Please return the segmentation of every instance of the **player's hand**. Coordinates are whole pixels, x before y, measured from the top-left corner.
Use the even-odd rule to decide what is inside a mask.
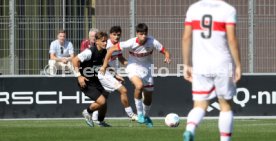
[[[82,76],[79,76],[78,79],[79,84],[81,88],[85,88],[86,86],[86,85],[85,81],[89,81],[86,77]]]
[[[187,65],[185,65],[184,68],[184,72],[183,73],[185,81],[186,80],[190,82],[192,82],[192,67]]]
[[[164,62],[169,64],[171,61],[171,60],[169,57],[165,57]]]
[[[102,66],[101,68],[100,66],[99,73],[101,73],[103,76],[105,74],[106,70],[106,68]]]
[[[235,80],[234,80],[236,84],[241,78],[242,72],[241,70],[241,67],[236,67],[235,72]]]

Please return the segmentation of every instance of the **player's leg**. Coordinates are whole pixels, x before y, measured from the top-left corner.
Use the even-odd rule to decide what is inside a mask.
[[[93,127],[94,125],[92,118],[92,116],[93,112],[98,110],[102,108],[105,103],[106,103],[107,93],[106,94],[104,93],[103,95],[103,88],[99,88],[96,86],[94,85],[97,85],[102,86],[99,84],[95,84],[97,83],[90,82],[89,84],[88,82],[86,88],[81,88],[81,91],[92,100],[94,100],[94,102],[90,104],[87,108],[88,109],[84,109],[82,113],[84,117],[86,122],[89,126]]]
[[[132,120],[138,120],[135,118],[137,118],[136,114],[134,114],[133,110],[129,103],[129,99],[127,95],[127,88],[126,90],[125,86],[122,85],[122,86],[117,89],[120,94],[120,98],[121,102],[125,109],[126,114],[127,112],[128,117],[132,118]]]
[[[92,119],[94,123],[99,123],[98,118],[98,111],[94,111],[92,114]]]
[[[135,104],[137,111],[138,118],[137,122],[139,123],[143,123],[145,122],[143,112],[143,103],[142,99],[143,83],[141,78],[145,77],[147,74],[148,73],[146,68],[140,65],[138,65],[134,63],[130,64],[127,65],[126,71],[130,80],[134,86],[135,87],[134,92],[134,96]]]
[[[143,92],[144,97],[143,106],[143,111],[145,120],[145,124],[150,128],[153,127],[153,123],[151,119],[150,118],[149,113],[151,106],[152,101],[152,97],[153,91],[149,91],[145,90]]]
[[[143,105],[143,111],[145,118],[145,124],[149,127],[153,127],[153,123],[151,119],[150,118],[149,113],[151,108],[152,100],[152,96],[154,89],[153,78],[151,74],[150,73],[145,77],[143,79],[143,85],[144,83],[143,94],[144,98]]]
[[[148,91],[144,90],[143,93],[144,97],[143,104],[143,113],[145,116],[149,116],[149,112],[151,107],[152,101],[152,97],[153,91]]]
[[[183,135],[184,141],[194,141],[195,130],[202,120],[205,114],[206,108],[207,110],[208,104],[209,102],[205,100],[199,100],[201,101],[195,100],[194,101],[194,106],[192,110],[189,113],[187,117],[186,131],[185,131]]]
[[[137,110],[138,120],[139,123],[143,123],[145,122],[143,112],[143,104],[142,97],[143,83],[141,79],[137,76],[132,76],[131,79],[130,79],[133,84],[135,88],[134,91],[134,95],[135,105]]]
[[[122,105],[123,105],[128,116],[132,118],[133,116],[137,116],[133,113],[133,111],[129,104],[129,100],[127,94],[127,89],[116,79],[114,77],[111,73],[107,71],[105,75],[102,75],[100,72],[98,75],[99,80],[106,91],[110,92],[110,93],[116,90],[118,90],[119,94],[120,94],[120,98]]]
[[[101,96],[98,97],[96,101],[90,104],[87,108],[88,109],[84,109],[82,113],[82,114],[84,117],[86,121],[87,125],[90,125],[88,126],[93,127],[94,125],[94,121],[93,123],[92,116],[93,112],[99,110],[104,106],[106,101],[105,97],[101,95]]]
[[[232,132],[233,128],[233,113],[231,109],[231,102],[230,100],[226,100],[221,98],[219,98],[219,101],[221,110],[219,116],[219,125],[220,137],[220,141],[230,141],[231,139]]]
[[[107,109],[107,103],[106,103],[101,107],[103,108],[99,109],[98,114],[99,112],[98,117],[98,121],[99,121],[98,125],[101,127],[111,127],[111,125],[107,124],[104,120],[106,115]]]
[[[193,141],[194,139],[195,132],[196,128],[200,123],[202,120],[204,116],[209,103],[210,96],[215,92],[215,88],[214,86],[213,79],[202,75],[197,75],[193,74],[192,94],[194,103],[193,108],[189,113],[187,117],[186,131],[184,132],[183,137],[184,141]]]
[[[215,82],[216,87],[216,91],[218,95],[218,100],[220,104],[220,109],[221,109],[219,117],[219,123],[218,123],[220,134],[220,141],[230,141],[231,139],[232,132],[233,128],[233,114],[232,110],[231,101],[232,97],[236,94],[236,87],[234,83],[233,78],[228,75],[223,75],[216,77]]]

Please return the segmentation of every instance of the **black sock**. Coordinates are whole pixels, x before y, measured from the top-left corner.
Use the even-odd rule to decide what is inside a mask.
[[[91,114],[95,111],[91,110],[88,106],[87,111],[90,115]]]
[[[103,121],[104,121],[105,116],[102,116],[98,115],[98,121],[102,122]]]

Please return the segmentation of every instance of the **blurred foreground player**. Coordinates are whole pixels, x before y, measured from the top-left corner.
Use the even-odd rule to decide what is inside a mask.
[[[219,123],[220,141],[230,141],[231,139],[233,124],[233,115],[231,103],[232,98],[236,93],[236,83],[241,79],[241,67],[239,50],[235,31],[236,19],[236,11],[234,7],[222,0],[202,0],[195,3],[190,6],[187,12],[185,23],[185,28],[183,34],[182,44],[183,50],[184,72],[184,78],[188,81],[192,82],[192,92],[194,104],[193,108],[189,113],[187,119],[186,131],[183,134],[183,141],[194,141],[195,129],[200,123],[204,116],[210,100],[217,96],[220,107]],[[192,61],[193,69],[190,64],[190,47],[191,43],[193,48]]]

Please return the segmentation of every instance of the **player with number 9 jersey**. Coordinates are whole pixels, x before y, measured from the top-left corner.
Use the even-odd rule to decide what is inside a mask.
[[[203,0],[190,6],[187,12],[185,23],[185,25],[191,25],[193,32],[193,43],[192,41],[193,49],[193,70],[197,72],[194,73],[206,74],[215,73],[219,73],[223,72],[228,73],[229,67],[231,68],[233,67],[228,65],[232,63],[231,54],[229,50],[228,43],[226,37],[226,25],[232,25],[236,24],[236,12],[235,8],[228,4],[223,1]]]

